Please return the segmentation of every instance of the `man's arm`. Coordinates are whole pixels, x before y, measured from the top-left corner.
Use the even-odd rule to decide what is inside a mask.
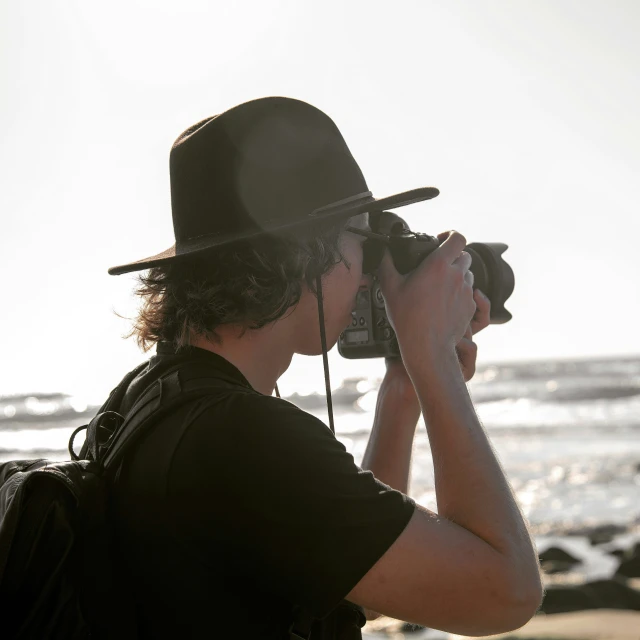
[[[413,441],[421,411],[420,404],[412,383],[406,374],[401,360],[387,360],[387,371],[379,389],[373,426],[362,462],[361,467],[372,472],[380,481],[397,490],[407,494]]]
[[[408,494],[412,448],[417,424],[421,411],[420,403],[414,387],[400,358],[386,358],[386,373],[379,390],[373,427],[363,459],[362,468],[372,471],[378,479],[395,489]],[[456,350],[462,373],[466,383],[472,378],[475,372],[477,355],[477,349],[472,336],[490,325],[490,301],[481,291],[476,290],[474,294],[477,310],[464,338],[458,343]],[[377,619],[381,614],[365,609],[367,620]]]
[[[408,367],[423,408],[434,460],[438,515],[420,506],[402,534],[348,595],[348,599],[367,608],[397,618],[456,633],[468,635],[484,635],[511,630],[523,624],[535,613],[541,598],[541,586],[537,558],[526,525],[484,431],[477,418],[462,375],[455,351],[451,349],[426,358],[422,366],[418,363]]]
[[[426,361],[416,361],[410,370],[424,413],[434,461],[434,474],[439,515],[463,527],[483,540],[502,555],[509,558],[514,573],[522,577],[522,584],[536,584],[539,580],[539,567],[534,547],[527,527],[511,489],[484,429],[479,421],[453,352],[445,349],[433,360],[439,363],[436,368]]]
[[[393,617],[464,635],[489,635],[521,627],[536,611],[543,596],[537,556],[522,514],[471,402],[455,348],[463,337],[477,308],[472,291],[471,255],[463,251],[467,240],[456,232],[448,232],[438,248],[407,276],[398,273],[387,250],[378,273],[390,322],[396,332],[405,366],[418,395],[430,440],[434,464],[435,485],[439,514],[418,505],[408,525],[387,551],[347,595],[348,600]]]

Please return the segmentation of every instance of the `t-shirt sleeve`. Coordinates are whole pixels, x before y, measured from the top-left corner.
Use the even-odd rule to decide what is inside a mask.
[[[185,433],[175,454],[170,479],[170,494],[180,507],[180,522],[206,562],[206,546],[213,540],[220,544],[222,527],[230,548],[246,565],[258,585],[310,610],[317,617],[323,617],[343,599],[394,542],[409,522],[416,505],[412,499],[377,480],[371,472],[360,469],[352,457],[323,422],[285,400],[256,394],[238,393],[226,399],[224,407],[217,406],[202,412]],[[219,424],[221,415],[228,416],[230,424]]]

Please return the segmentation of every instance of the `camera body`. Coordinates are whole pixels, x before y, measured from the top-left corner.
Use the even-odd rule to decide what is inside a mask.
[[[373,287],[359,290],[356,299],[356,307],[352,314],[352,325],[341,334],[338,341],[338,350],[343,357],[355,359],[359,358],[388,357],[394,357],[400,355],[398,342],[394,331],[389,323],[379,283],[375,279]]]
[[[423,233],[412,232],[406,222],[393,213],[384,211],[370,215],[370,223],[373,231],[380,236],[380,240],[366,240],[364,247],[363,272],[373,274],[372,286],[358,291],[355,308],[352,314],[352,324],[339,337],[338,350],[343,357],[353,359],[380,357],[401,357],[396,335],[389,322],[381,290],[375,271],[386,248],[390,251],[395,266],[399,273],[406,274],[414,269],[441,244],[438,239]],[[505,302],[514,290],[514,273],[501,256],[508,247],[502,243],[473,243],[464,248],[472,257],[471,271],[474,275],[474,288],[480,289],[491,301],[490,323],[501,324],[510,320],[512,316],[504,307]]]

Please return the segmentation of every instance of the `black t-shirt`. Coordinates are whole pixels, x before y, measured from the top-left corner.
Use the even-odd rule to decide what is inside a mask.
[[[323,617],[342,600],[399,536],[414,513],[415,501],[377,480],[370,471],[363,471],[323,422],[285,400],[257,393],[237,368],[217,354],[194,347],[183,348],[177,356],[162,343],[144,371],[131,386],[123,407],[123,413],[141,391],[177,362],[196,360],[233,379],[205,398],[189,403],[155,425],[125,461],[115,492],[117,537],[130,580],[143,638],[285,638],[294,604],[308,607],[315,616]]]

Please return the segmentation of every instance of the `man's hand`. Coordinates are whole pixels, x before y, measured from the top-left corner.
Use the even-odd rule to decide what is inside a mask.
[[[464,336],[456,346],[456,351],[465,382],[469,382],[475,373],[477,354],[477,345],[471,340],[474,335],[488,326],[490,322],[490,300],[477,288],[474,292],[474,300],[476,304],[476,312]],[[414,387],[407,373],[401,358],[389,358],[385,358],[387,376],[392,378],[402,389],[406,400],[417,401]]]
[[[463,337],[456,346],[456,351],[465,382],[469,382],[475,373],[477,354],[477,345],[472,341],[472,336],[488,326],[490,321],[490,301],[478,288],[474,292],[474,300],[476,304],[476,311],[472,320]]]

